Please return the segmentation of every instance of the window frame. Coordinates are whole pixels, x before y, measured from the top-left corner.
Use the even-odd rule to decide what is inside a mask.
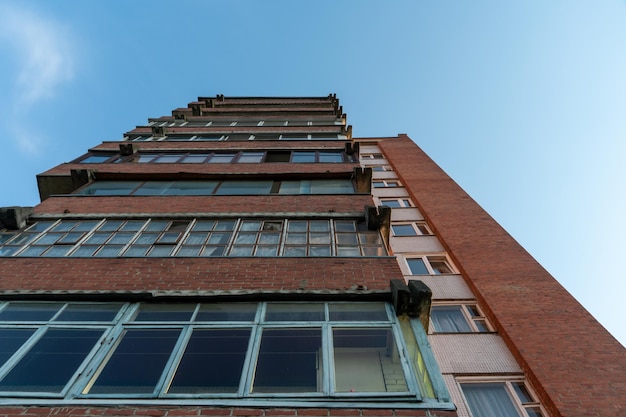
[[[203,257],[239,257],[243,256],[264,257],[371,257],[389,256],[379,231],[366,230],[362,219],[329,218],[323,219],[293,218],[182,218],[175,219],[143,218],[122,219],[114,218],[86,219],[64,219],[36,222],[20,233],[2,234],[12,236],[0,245],[0,257]],[[60,239],[55,234],[70,233],[75,228],[83,234],[72,244],[55,244]],[[246,229],[245,224],[259,223],[259,229]],[[267,224],[280,224],[280,229],[262,228]],[[244,239],[243,235],[250,235],[251,243]],[[264,250],[274,248],[274,254]],[[27,243],[14,244],[14,240]],[[55,233],[50,239],[47,233]],[[296,229],[305,225],[305,230]],[[175,225],[176,231],[170,231]]]
[[[428,236],[434,235],[426,223],[427,222],[420,221],[414,222],[391,222],[391,230],[394,237],[405,237]],[[398,234],[394,228],[394,226],[407,226],[411,227],[414,233],[412,234]]]
[[[433,302],[431,309],[431,316],[429,332],[431,334],[452,334],[475,333],[492,333],[496,331],[487,319],[482,310],[475,301],[471,302]],[[457,307],[469,329],[469,331],[441,331],[437,330],[435,322],[438,320],[433,319],[433,311],[436,311],[438,307],[441,308],[446,308]],[[482,322],[482,326],[478,324]]]
[[[466,394],[463,389],[463,385],[498,384],[502,384],[507,395],[519,417],[530,417],[526,409],[534,409],[539,412],[539,417],[547,417],[548,415],[541,404],[537,399],[537,395],[523,376],[497,377],[456,377],[455,381],[460,392],[465,406],[468,412],[470,417],[477,417],[470,407],[470,403]],[[528,395],[531,401],[525,402],[520,396],[513,384],[521,384]]]
[[[415,369],[407,355],[406,334],[390,303],[383,301],[331,301],[297,302],[291,301],[242,303],[254,305],[254,312],[247,319],[195,321],[196,317],[206,303],[188,303],[188,319],[163,316],[154,320],[135,320],[142,306],[163,306],[179,305],[170,303],[162,304],[138,302],[98,303],[74,301],[14,301],[0,301],[0,312],[12,304],[29,303],[57,306],[57,311],[45,320],[22,320],[0,321],[0,329],[36,329],[0,366],[0,383],[50,328],[103,329],[102,333],[59,392],[37,391],[1,391],[0,396],[3,401],[9,398],[32,398],[69,399],[76,398],[86,401],[96,401],[122,399],[150,400],[229,399],[241,402],[258,400],[269,401],[293,400],[304,403],[326,401],[329,406],[355,401],[362,402],[368,398],[382,402],[399,401],[421,402],[425,396],[432,399],[423,403],[425,407],[432,407],[434,398],[446,400],[446,391],[436,365],[432,361],[432,353],[417,319],[411,319],[408,329],[416,340],[416,347],[426,358],[426,368],[422,371]],[[171,393],[167,392],[195,330],[228,329],[232,328],[251,329],[236,392]],[[264,329],[319,329],[322,340],[321,348],[322,368],[317,371],[319,388],[314,392],[298,392],[256,393],[252,390]],[[380,330],[389,331],[398,361],[396,365],[400,368],[407,388],[400,391],[353,391],[335,387],[335,350],[340,348],[333,343],[334,331],[342,329]],[[116,393],[90,393],[91,387],[96,383],[127,331],[132,329],[137,330],[166,329],[179,329],[177,340],[167,354],[168,358],[158,370],[160,375],[152,391],[133,394],[121,388]],[[114,316],[111,320],[91,320],[55,321],[70,304],[75,305],[115,305]],[[317,320],[290,317],[274,320],[266,316],[269,306],[288,305],[296,303],[302,306],[319,305],[324,316]],[[359,314],[363,311],[384,311],[384,318],[378,312],[375,319],[369,316],[331,319],[330,307],[344,305],[351,307],[347,310]],[[418,380],[426,375],[438,392],[425,393]],[[366,306],[365,310],[351,308],[359,305]],[[239,303],[228,302],[221,304],[234,305]],[[375,310],[369,310],[369,306],[377,306]]]
[[[415,207],[412,202],[409,198],[405,198],[400,197],[396,198],[378,198],[380,206],[384,206],[392,208],[415,208]],[[391,202],[389,201],[393,201],[397,202],[398,206],[396,207],[385,205],[385,202]]]
[[[441,275],[458,274],[458,272],[449,259],[445,254],[434,254],[430,255],[405,255],[404,258],[406,264],[410,275]],[[426,274],[414,273],[411,267],[409,260],[413,259],[420,259],[425,267],[427,272]],[[430,264],[435,262],[444,262],[446,267],[451,271],[449,272],[440,272]]]

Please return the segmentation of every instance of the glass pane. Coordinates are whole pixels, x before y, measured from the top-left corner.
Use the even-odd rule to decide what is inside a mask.
[[[337,256],[342,257],[351,257],[362,256],[358,247],[350,247],[344,246],[346,247],[341,247],[337,248]]]
[[[265,321],[325,321],[324,308],[324,304],[318,303],[307,304],[297,303],[268,303],[266,309]]]
[[[208,162],[211,163],[230,163],[233,159],[235,155],[233,154],[214,154]]]
[[[506,391],[505,383],[466,383],[460,385],[464,394],[471,412],[473,416],[488,417],[520,417],[515,406]]]
[[[42,255],[43,256],[54,257],[58,257],[65,256],[71,248],[72,247],[66,246],[53,246]]]
[[[265,154],[261,152],[255,153],[257,152],[244,152],[239,158],[237,162],[242,163],[258,163],[262,161],[264,155]]]
[[[288,231],[291,232],[306,232],[307,230],[307,222],[305,221],[289,221],[288,224]]]
[[[112,155],[92,155],[80,161],[80,163],[101,163],[111,158]]]
[[[278,246],[257,246],[254,252],[255,257],[256,256],[267,257],[277,256],[278,250]]]
[[[306,256],[306,247],[304,246],[296,246],[290,247],[292,246],[286,246],[284,249],[284,256],[297,256],[295,257],[302,256]]]
[[[223,256],[226,248],[225,246],[208,246],[202,251],[201,256],[212,257],[219,256]]]
[[[0,367],[22,346],[35,331],[35,329],[12,329],[6,328],[4,329],[0,329]]]
[[[219,231],[230,231],[234,229],[235,221],[233,220],[219,220],[215,226],[214,230]]]
[[[463,332],[471,332],[471,328],[462,312],[461,306],[433,306],[431,309],[431,321],[436,332],[450,333]]]
[[[336,239],[337,237],[337,244],[341,246],[357,246],[358,244],[357,237],[356,233],[352,234],[342,233],[341,234],[337,234]]]
[[[218,244],[223,243],[223,244],[227,243],[232,235],[232,233],[230,232],[219,233],[217,232],[213,232],[210,236],[207,243],[210,244]]]
[[[242,221],[240,228],[241,231],[257,231],[259,230],[261,226],[261,222],[259,221],[245,220],[246,221]]]
[[[381,203],[382,206],[385,206],[393,208],[397,208],[401,207],[400,203],[396,200],[382,200]]]
[[[331,303],[329,306],[329,318],[333,321],[389,321],[384,303],[369,303],[365,304],[353,303]]]
[[[193,228],[194,231],[211,231],[215,225],[215,221],[209,220],[197,220]]]
[[[404,224],[406,225],[392,225],[393,234],[396,236],[416,236],[417,234],[415,230],[412,225]]]
[[[448,274],[453,273],[447,262],[443,259],[437,258],[428,258],[430,264],[435,274]]]
[[[271,180],[241,181],[231,180],[223,181],[217,190],[216,195],[265,195],[270,193],[273,183]]]
[[[391,329],[337,329],[333,330],[333,337],[335,372],[335,389],[339,392],[403,392],[408,390],[401,362]]]
[[[338,232],[356,232],[356,226],[354,222],[353,221],[349,221],[337,220],[339,221],[335,221],[335,231]]]
[[[512,385],[517,396],[522,404],[526,403],[530,403],[533,402],[532,398],[525,385],[523,382],[513,382]]]
[[[292,162],[299,163],[310,163],[315,162],[316,153],[314,152],[300,152],[294,151],[292,157]]]
[[[331,255],[331,251],[330,246],[313,246],[309,247],[309,255],[312,256],[329,256]]]
[[[256,315],[257,305],[256,303],[237,303],[235,304],[202,304],[200,309],[196,317],[195,321],[253,321]]]
[[[206,160],[209,155],[191,155],[186,157],[180,162],[185,163],[202,163]]]
[[[220,330],[195,330],[189,341],[168,392],[173,393],[206,393],[237,392],[239,385],[249,342],[250,329],[238,329]]]
[[[315,221],[311,221],[309,222],[310,226],[310,230],[313,231],[317,232],[328,231],[330,230],[330,226],[328,221],[320,220],[321,221],[316,220]]]
[[[426,267],[422,258],[410,258],[406,260],[410,270],[411,274],[416,275],[430,274]]]
[[[329,153],[321,152],[319,155],[319,162],[322,163],[339,163],[343,162],[343,157],[342,153]]]
[[[318,392],[322,390],[318,370],[324,369],[321,363],[321,329],[267,329],[263,331],[256,368],[253,390],[254,393],[284,393],[307,392]]]
[[[152,393],[162,374],[165,366],[178,339],[180,333],[180,329],[133,329],[127,331],[102,370],[97,376],[93,386],[89,389],[89,393],[121,393],[125,394],[142,393]]]
[[[55,321],[112,321],[115,317],[122,306],[122,304],[97,304],[70,304],[63,310],[59,316],[55,318]]]
[[[49,329],[0,382],[0,390],[18,392],[61,392],[72,376],[98,341],[104,331],[100,329]]]
[[[128,195],[141,183],[138,181],[100,181],[91,184],[76,193],[78,194],[85,195]]]
[[[134,319],[134,321],[189,321],[195,309],[196,305],[194,304],[182,304],[178,305],[168,304],[161,305],[149,304],[142,304],[137,314]]]
[[[350,194],[354,193],[354,189],[351,180],[345,179],[339,179],[337,180],[315,180],[311,181],[311,194]]]
[[[27,303],[11,302],[7,307],[0,312],[0,321],[49,321],[63,305],[62,303]]]
[[[218,181],[175,181],[164,193],[164,195],[211,195],[215,189],[217,185]]]

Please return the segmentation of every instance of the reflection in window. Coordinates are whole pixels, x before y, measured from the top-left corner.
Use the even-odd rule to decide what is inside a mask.
[[[467,402],[467,404],[474,417],[542,417],[544,414],[539,403],[533,399],[524,382],[520,381],[505,381],[491,382],[461,383],[461,388]]]
[[[39,396],[44,393],[73,398],[156,398],[241,397],[271,399],[278,394],[306,401],[310,397],[343,398],[347,400],[370,395],[381,401],[387,395],[391,401],[399,395],[415,401],[422,395],[413,369],[422,369],[411,366],[397,345],[403,340],[389,306],[384,303],[352,303],[335,301],[306,303],[207,303],[203,304],[149,303],[121,304],[115,303],[12,302],[0,304],[0,312],[13,312],[0,320],[0,396],[15,394]],[[420,380],[429,376],[419,375]]]

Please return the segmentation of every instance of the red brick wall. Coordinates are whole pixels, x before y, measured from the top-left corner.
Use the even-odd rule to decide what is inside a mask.
[[[78,196],[66,196],[50,197],[35,207],[35,214],[88,213],[194,213],[255,213],[262,212],[329,213],[364,212],[364,206],[374,204],[371,195],[312,195],[290,196],[286,195],[244,196],[103,196],[85,198]]]
[[[362,286],[368,290],[388,291],[390,279],[402,279],[402,274],[394,257],[358,258],[323,257],[299,258],[280,257],[276,258],[217,257],[213,258],[172,258],[0,258],[0,292],[10,293],[14,290],[58,291],[150,291],[154,290],[169,291],[179,290],[192,291],[235,291],[240,290],[255,291],[304,290],[347,290]]]
[[[380,148],[408,190],[410,195],[439,237],[500,334],[506,342],[552,415],[559,416],[626,416],[626,350],[555,280],[503,229],[422,151],[405,135],[380,141]]]
[[[42,417],[46,416],[65,417],[125,416],[170,417],[222,416],[243,417],[253,416],[264,417],[394,417],[457,417],[457,412],[432,410],[388,409],[379,409],[339,408],[335,409],[317,408],[237,408],[197,407],[188,407],[55,407],[0,407],[0,417]]]

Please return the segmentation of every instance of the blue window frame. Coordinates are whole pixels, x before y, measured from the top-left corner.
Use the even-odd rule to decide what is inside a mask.
[[[431,388],[441,383],[436,365],[428,369],[412,362],[416,348],[422,357],[432,357],[428,345],[423,334],[415,336],[412,331],[422,324],[401,325],[389,304],[382,302],[263,302],[180,304],[49,302],[0,301],[0,396],[4,402],[11,398],[74,398],[103,400],[126,398],[162,400],[192,398],[277,401],[288,399],[295,401],[362,401],[366,399],[419,402],[425,398],[442,399]]]

